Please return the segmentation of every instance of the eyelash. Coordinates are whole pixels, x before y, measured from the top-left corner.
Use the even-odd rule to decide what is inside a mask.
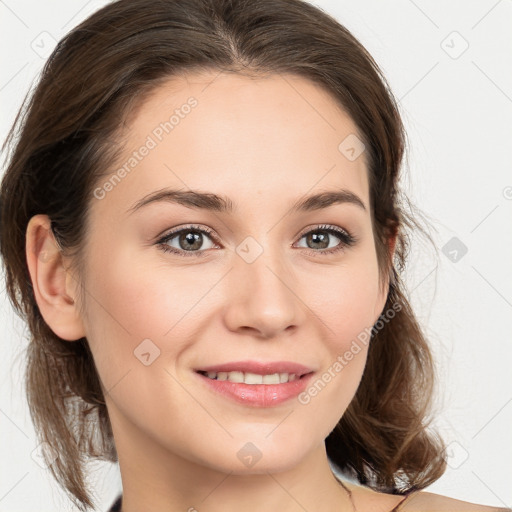
[[[329,249],[317,250],[306,248],[301,248],[316,257],[320,254],[329,255],[336,253],[346,248],[353,246],[358,240],[357,238],[344,229],[339,228],[331,225],[320,225],[315,228],[305,232],[300,235],[299,240],[308,234],[320,232],[326,232],[334,235],[340,239],[339,245]],[[212,239],[214,243],[218,243],[212,229],[192,225],[170,232],[158,240],[156,244],[163,252],[176,254],[180,256],[186,256],[201,257],[205,256],[208,250],[192,251],[179,250],[166,244],[178,235],[184,232],[197,232],[208,235]]]

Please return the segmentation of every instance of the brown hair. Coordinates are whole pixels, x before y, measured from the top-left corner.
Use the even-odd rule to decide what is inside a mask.
[[[80,268],[80,248],[87,234],[87,214],[97,177],[111,164],[120,146],[117,134],[128,113],[162,82],[187,71],[212,70],[257,76],[287,72],[308,79],[328,91],[354,121],[366,147],[372,216],[380,277],[390,276],[390,284],[385,310],[395,309],[394,318],[372,333],[367,362],[357,393],[326,442],[329,459],[341,469],[356,476],[359,482],[378,491],[400,494],[424,488],[440,477],[445,470],[444,443],[429,427],[435,376],[431,351],[406,297],[400,274],[404,269],[409,245],[408,229],[424,230],[407,210],[398,185],[406,139],[397,104],[380,69],[359,41],[330,15],[302,0],[154,0],[149,8],[146,0],[120,0],[100,9],[62,39],[46,63],[36,89],[19,112],[3,149],[10,148],[7,168],[0,190],[0,234],[8,294],[17,312],[28,322],[31,338],[27,349],[26,394],[39,440],[47,443],[59,456],[48,468],[81,511],[93,505],[84,480],[86,458],[118,461],[102,389],[86,338],[71,343],[56,336],[44,321],[37,306],[25,258],[25,233],[29,219],[36,214],[48,214],[55,237],[63,250],[75,257],[74,263]],[[394,261],[389,258],[388,240],[397,234]]]

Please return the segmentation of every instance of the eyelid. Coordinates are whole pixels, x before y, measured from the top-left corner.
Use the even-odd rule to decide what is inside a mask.
[[[189,225],[180,226],[173,228],[169,231],[165,230],[163,234],[157,236],[157,242],[167,239],[184,231],[195,231],[204,232],[210,236],[214,240],[218,241],[218,240],[213,229],[212,229],[207,226],[203,225],[187,224]]]
[[[350,232],[345,229],[339,226],[327,224],[316,224],[318,225],[309,226],[300,231],[297,236],[299,239],[311,232],[320,231],[327,231],[331,230],[350,237],[352,236]]]

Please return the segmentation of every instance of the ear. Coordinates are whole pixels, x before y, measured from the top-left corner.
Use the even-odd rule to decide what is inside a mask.
[[[388,240],[388,244],[390,256],[390,261],[393,261],[394,254],[398,235],[398,231],[395,231],[393,235],[390,236]]]
[[[376,306],[374,310],[374,323],[377,322],[385,307],[390,286],[391,273],[387,275],[383,288],[379,293],[379,297],[377,301]],[[396,245],[398,235],[398,231],[395,231],[388,239],[387,243],[388,247],[390,261],[393,261]]]
[[[55,334],[65,340],[72,341],[77,340],[85,336],[85,330],[75,302],[76,287],[76,281],[65,265],[65,261],[51,229],[50,218],[46,215],[36,215],[31,218],[28,224],[26,234],[26,257],[36,302],[45,321]]]

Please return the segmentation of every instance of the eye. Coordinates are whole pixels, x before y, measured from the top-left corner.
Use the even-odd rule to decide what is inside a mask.
[[[216,246],[212,241],[213,235],[211,230],[194,226],[189,226],[170,232],[156,242],[159,248],[165,252],[171,252],[183,256],[203,256],[206,250]],[[206,241],[206,247],[204,246]]]
[[[207,250],[213,248],[220,248],[218,244],[214,243],[215,237],[212,231],[207,228],[195,226],[189,226],[169,232],[155,243],[161,250],[183,256],[204,256]],[[357,239],[347,231],[336,226],[328,225],[322,225],[305,232],[300,236],[300,240],[305,239],[306,246],[297,246],[300,248],[304,248],[310,253],[316,256],[320,254],[325,255],[331,254],[352,246],[357,242]]]
[[[321,225],[312,230],[308,231],[301,235],[300,240],[305,239],[306,246],[305,247],[310,252],[316,255],[319,254],[331,254],[352,246],[357,242],[355,237],[345,230],[335,226],[327,225]],[[338,243],[336,243],[336,238],[338,239]]]

